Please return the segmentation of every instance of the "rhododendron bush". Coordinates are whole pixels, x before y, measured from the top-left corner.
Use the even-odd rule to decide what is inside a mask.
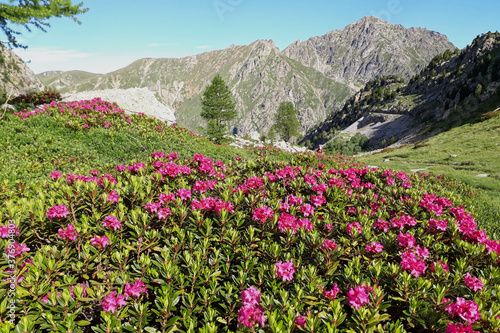
[[[452,197],[440,192],[428,176],[349,166],[325,167],[319,156],[303,155],[303,160],[316,161],[314,169],[305,163],[237,160],[226,164],[198,154],[181,161],[177,153],[156,152],[147,160],[117,166],[112,173],[89,169],[85,174],[49,171],[45,181],[23,195],[4,204],[1,211],[2,246],[15,264],[11,266],[5,257],[0,264],[3,278],[16,280],[16,332],[293,332],[494,332],[500,329],[500,274],[499,261],[500,243],[478,228],[474,217]],[[0,304],[1,332],[15,332],[9,321],[7,303]],[[0,291],[3,300],[9,291],[10,282],[3,281]],[[9,223],[13,224],[16,243],[9,243]]]

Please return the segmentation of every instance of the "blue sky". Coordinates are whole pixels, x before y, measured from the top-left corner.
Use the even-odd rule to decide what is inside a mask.
[[[75,0],[82,1],[89,11],[78,18],[83,22],[79,25],[66,18],[55,18],[50,20],[51,26],[46,34],[40,31],[22,34],[21,40],[29,46],[28,50],[16,50],[31,69],[37,73],[49,70],[66,70],[77,69],[100,73],[106,73],[123,67],[138,59],[146,57],[182,57],[207,51],[225,48],[232,44],[249,44],[258,39],[272,39],[281,50],[295,40],[305,40],[313,36],[322,35],[329,31],[339,29],[368,15],[375,15],[389,22],[407,27],[422,27],[445,34],[457,47],[462,48],[469,44],[475,36],[484,32],[500,30],[500,0],[471,1],[457,0],[453,1],[435,0],[311,0],[185,0]]]

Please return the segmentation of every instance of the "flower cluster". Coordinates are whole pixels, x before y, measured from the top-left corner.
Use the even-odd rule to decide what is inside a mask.
[[[260,299],[261,291],[253,286],[242,291],[241,298],[243,304],[241,308],[238,312],[238,326],[242,325],[249,328],[253,328],[255,324],[259,323],[263,328],[265,325],[265,320],[264,311],[260,303]]]

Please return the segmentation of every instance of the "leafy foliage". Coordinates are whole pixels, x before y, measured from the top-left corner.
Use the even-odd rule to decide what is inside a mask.
[[[341,137],[335,139],[326,144],[324,148],[325,152],[332,154],[339,154],[348,155],[361,152],[365,148],[368,143],[368,138],[364,135],[360,133],[356,133],[355,135],[348,139]]]
[[[15,37],[21,33],[17,30],[14,30],[11,26],[21,25],[30,32],[31,26],[43,31],[51,25],[46,21],[53,17],[67,17],[72,18],[75,22],[80,23],[75,15],[84,14],[88,9],[83,7],[83,2],[73,6],[71,0],[11,0],[10,3],[16,2],[16,4],[0,4],[0,28],[8,39],[9,46],[27,48],[21,44]]]

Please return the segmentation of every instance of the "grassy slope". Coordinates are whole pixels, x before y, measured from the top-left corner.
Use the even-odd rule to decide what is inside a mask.
[[[392,168],[397,170],[408,171],[418,169],[425,173],[440,174],[458,180],[481,190],[482,203],[477,203],[480,207],[489,205],[489,210],[500,220],[500,119],[498,116],[483,122],[463,125],[437,135],[426,140],[413,145],[408,145],[376,154],[357,158],[361,162],[385,168]],[[477,177],[487,173],[489,177]]]

